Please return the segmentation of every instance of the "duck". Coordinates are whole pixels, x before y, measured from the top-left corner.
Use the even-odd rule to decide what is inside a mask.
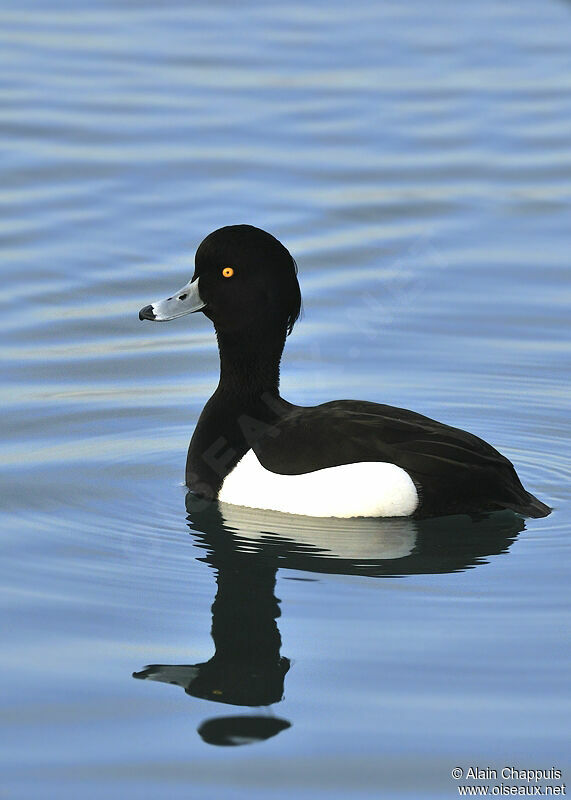
[[[475,435],[410,410],[364,400],[340,399],[309,407],[292,404],[279,394],[280,362],[286,341],[301,313],[301,298],[297,265],[287,248],[270,233],[249,224],[223,226],[209,234],[196,249],[194,274],[188,283],[166,299],[151,303],[140,310],[139,319],[162,322],[200,311],[213,323],[219,349],[220,373],[219,384],[202,411],[189,444],[184,481],[190,491],[204,500],[313,517],[435,517],[456,514],[478,514],[508,509],[525,517],[546,517],[552,510],[524,488],[511,462],[491,445]]]

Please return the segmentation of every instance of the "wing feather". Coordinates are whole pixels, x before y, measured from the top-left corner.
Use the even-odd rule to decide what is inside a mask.
[[[529,495],[522,486],[511,463],[493,447],[475,435],[408,410],[364,401],[341,400],[307,408],[294,407],[275,424],[271,436],[262,436],[253,446],[259,460],[266,469],[281,474],[301,474],[329,467],[361,461],[387,461],[405,469],[415,482],[422,496],[422,514],[451,513],[456,503],[463,511],[482,510],[484,500],[491,509],[501,507],[517,507],[529,502]]]

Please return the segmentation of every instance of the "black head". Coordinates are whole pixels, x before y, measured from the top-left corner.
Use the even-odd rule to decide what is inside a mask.
[[[201,310],[213,321],[218,333],[244,331],[263,336],[266,331],[290,333],[300,313],[301,298],[295,261],[285,247],[269,233],[249,225],[235,225],[218,229],[205,238],[196,252],[195,271],[191,281],[168,298],[144,307],[139,313],[140,320],[165,321]]]
[[[205,305],[202,310],[212,320],[219,331],[235,331],[246,328],[282,327],[290,333],[300,313],[301,299],[296,263],[287,249],[274,237],[261,229],[248,225],[234,225],[221,228],[208,235],[196,251],[194,281],[198,280],[200,296]]]

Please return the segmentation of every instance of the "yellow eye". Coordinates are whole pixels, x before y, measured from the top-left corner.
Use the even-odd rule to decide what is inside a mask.
[[[225,267],[222,271],[222,275],[226,278],[231,278],[234,274],[234,269],[231,267]]]

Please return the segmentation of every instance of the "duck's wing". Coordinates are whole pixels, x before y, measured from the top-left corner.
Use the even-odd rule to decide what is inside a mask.
[[[524,489],[510,461],[482,439],[461,429],[446,425],[409,410],[363,401],[340,400],[309,408],[294,407],[285,415],[253,445],[259,461],[267,469],[275,473],[295,475],[340,465],[366,461],[381,461],[395,464],[405,470],[415,482],[420,496],[419,515],[432,515],[502,508],[510,508],[530,516],[545,516],[550,510]]]

